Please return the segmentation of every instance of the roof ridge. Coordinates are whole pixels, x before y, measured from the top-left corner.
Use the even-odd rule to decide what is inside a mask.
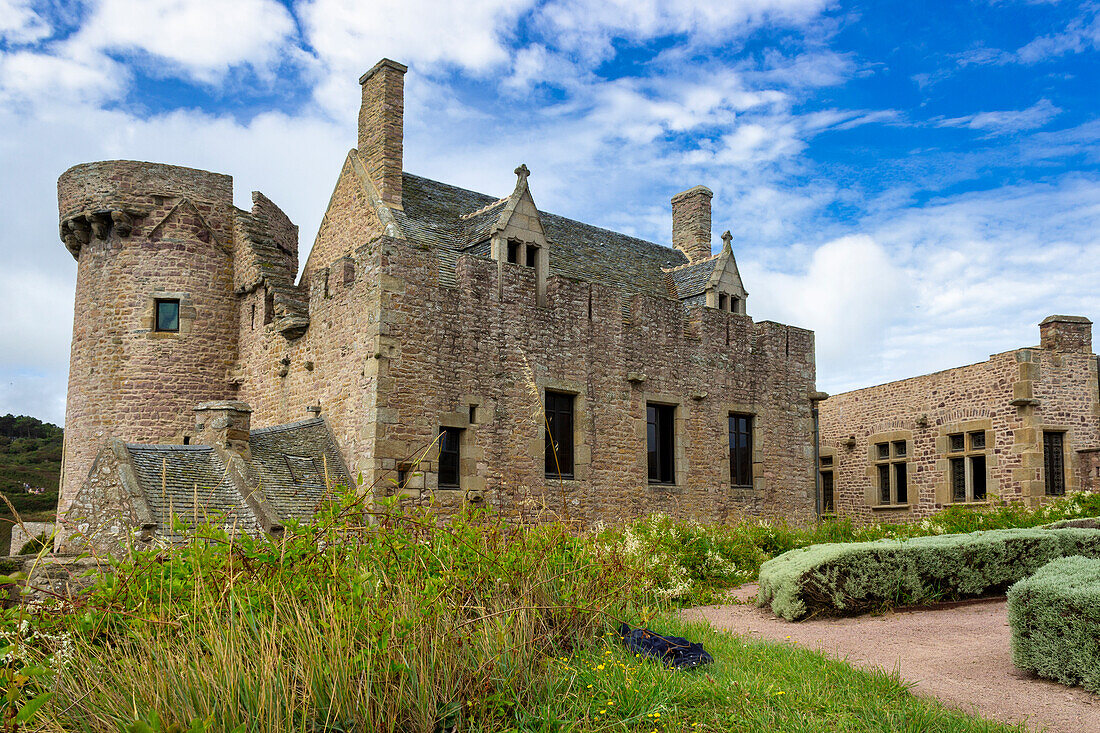
[[[250,436],[284,431],[295,428],[316,424],[325,424],[324,417],[316,417],[314,418],[308,418],[290,423],[262,428],[258,428],[250,430]]]
[[[467,220],[479,215],[487,212],[493,208],[506,202],[510,199],[510,195],[492,202],[475,211],[465,214],[461,214],[459,217],[460,220]]]
[[[689,268],[698,265],[704,264],[717,259],[720,257],[720,253],[718,254],[713,254],[709,257],[704,259],[679,265],[669,268],[662,266],[661,268],[663,272],[668,273]]]
[[[210,451],[214,450],[212,446],[201,444],[188,445],[180,444],[156,444],[134,443],[124,443],[125,447],[129,450],[135,449],[142,450],[163,450],[184,451],[197,452]]]

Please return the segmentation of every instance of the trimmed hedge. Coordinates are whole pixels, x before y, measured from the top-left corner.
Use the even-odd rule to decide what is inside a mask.
[[[981,531],[964,534],[930,536],[901,540],[881,540],[859,543],[816,545],[786,553],[763,564],[759,576],[758,603],[790,621],[821,613],[849,615],[894,605],[950,600],[1003,593],[1015,582],[1031,574],[1055,558],[1072,555],[1100,557],[1100,530],[1075,528],[1059,529],[1028,528]]]
[[[1048,563],[1035,574],[1016,583],[1008,590],[1008,614],[1012,635],[1011,639],[1013,663],[1020,668],[1067,685],[1080,685],[1091,691],[1100,693],[1100,560],[1081,557],[1064,557]]]

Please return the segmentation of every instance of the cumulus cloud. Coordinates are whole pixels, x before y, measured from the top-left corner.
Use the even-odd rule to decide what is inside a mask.
[[[5,40],[11,43],[22,44],[33,43],[49,36],[52,31],[50,24],[33,9],[30,0],[0,0],[0,40]]]
[[[177,74],[207,83],[220,79],[232,66],[245,65],[261,71],[277,61],[283,46],[296,34],[295,23],[288,10],[276,0],[148,0],[99,0],[78,32],[68,41],[71,46],[89,52],[105,51],[126,55],[139,54],[155,62],[147,65],[147,70],[156,76],[168,75],[156,65],[167,64]]]

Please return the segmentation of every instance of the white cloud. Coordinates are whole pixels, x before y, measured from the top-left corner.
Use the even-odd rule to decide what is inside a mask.
[[[1078,53],[1088,50],[1100,49],[1100,16],[1094,10],[1091,20],[1084,16],[1073,19],[1063,31],[1037,38],[1020,48],[1015,55],[1015,59],[1022,63],[1033,64],[1048,60],[1072,53]]]
[[[898,313],[910,307],[915,295],[909,275],[895,263],[883,246],[868,235],[852,235],[828,242],[813,250],[804,272],[795,275],[762,269],[754,257],[745,257],[741,267],[750,295],[750,313],[815,330],[817,337],[816,342],[820,379],[829,380],[839,370],[848,370],[853,362],[865,370],[877,366],[875,357],[884,349],[889,326]]]
[[[437,2],[433,0],[377,0],[368,7],[356,0],[303,0],[296,7],[307,40],[321,64],[315,98],[336,115],[345,115],[358,105],[356,79],[379,59],[385,56],[417,68],[417,73],[424,73],[436,66],[459,67],[477,75],[510,63],[512,53],[505,43],[517,20],[532,4],[534,0],[469,0],[465,2]]]
[[[295,34],[294,20],[284,6],[273,0],[99,0],[86,22],[69,42],[71,46],[91,52],[105,51],[126,54],[144,54],[160,63],[167,63],[171,72],[209,83],[219,79],[233,66],[247,65],[261,72],[278,60],[281,49]],[[153,64],[148,64],[148,71],[156,75],[170,75]]]
[[[683,35],[690,41],[726,41],[766,24],[795,27],[807,24],[818,16],[830,4],[829,0],[608,0],[594,3],[583,0],[552,0],[537,11],[538,23],[548,37],[553,37],[560,46],[588,59],[606,58],[612,51],[612,41],[619,38],[640,41],[653,38]]]
[[[30,0],[0,0],[0,39],[19,44],[35,42],[48,37],[52,31],[49,24],[32,8]]]
[[[8,53],[0,53],[0,100],[10,105],[24,104],[37,110],[53,109],[60,110],[83,104],[98,104],[107,100],[116,99],[125,92],[129,74],[125,68],[107,57],[98,54],[86,55],[82,59],[50,53],[30,51],[16,51]]]
[[[932,121],[938,127],[959,127],[988,132],[991,135],[1008,134],[1035,129],[1043,126],[1063,111],[1045,98],[1023,110],[1009,110],[984,112],[952,118],[938,118]]]

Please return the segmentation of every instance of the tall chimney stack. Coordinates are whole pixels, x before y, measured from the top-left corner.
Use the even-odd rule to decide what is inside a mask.
[[[403,134],[403,77],[408,68],[404,65],[384,58],[360,78],[362,90],[362,100],[358,123],[358,152],[372,181],[378,190],[384,203],[400,209],[402,205]]]
[[[711,200],[714,192],[700,185],[675,195],[672,199],[673,221],[673,246],[684,253],[692,263],[709,258],[711,254]]]

